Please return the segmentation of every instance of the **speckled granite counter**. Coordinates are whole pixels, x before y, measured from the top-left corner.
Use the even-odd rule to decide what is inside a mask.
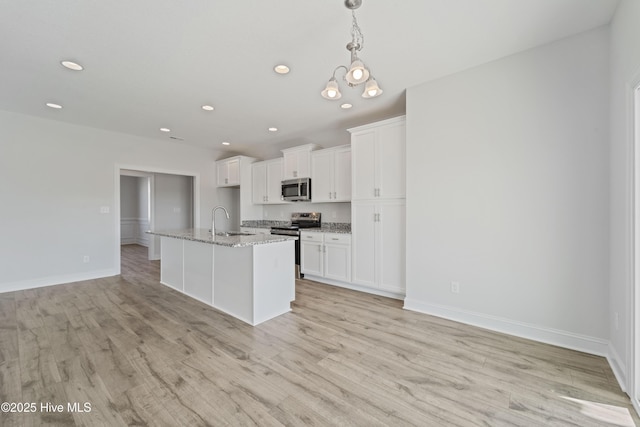
[[[323,226],[319,228],[309,228],[301,229],[301,231],[306,232],[328,233],[349,234],[351,234],[351,230],[349,226],[349,228],[335,228],[328,226]]]
[[[295,239],[287,236],[258,234],[254,235],[226,236],[222,236],[218,235],[212,236],[211,232],[207,229],[188,229],[184,230],[148,231],[149,234],[180,239],[231,247],[242,247],[255,245],[281,242]]]
[[[351,223],[343,223],[323,222],[321,228],[305,229],[303,230],[307,231],[339,233],[351,233]],[[291,225],[291,221],[281,221],[259,220],[246,220],[242,222],[242,227],[257,228],[262,228],[269,229],[276,226],[287,226]]]

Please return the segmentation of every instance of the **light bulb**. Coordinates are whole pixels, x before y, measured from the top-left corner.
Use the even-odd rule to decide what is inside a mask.
[[[360,69],[356,69],[355,71],[354,69],[353,75],[354,79],[359,80],[361,79],[363,75],[363,71]]]
[[[330,98],[334,98],[336,95],[338,93],[334,90],[329,90],[328,92],[327,90],[327,94]]]

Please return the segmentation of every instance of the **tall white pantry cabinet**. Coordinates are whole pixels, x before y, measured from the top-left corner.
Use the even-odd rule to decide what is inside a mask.
[[[352,283],[403,296],[406,288],[405,280],[406,186],[405,164],[406,166],[405,117],[403,116],[350,129],[352,157]]]

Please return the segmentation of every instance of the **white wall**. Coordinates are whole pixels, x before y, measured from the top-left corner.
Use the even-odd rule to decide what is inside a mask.
[[[140,178],[131,176],[121,176],[120,181],[120,197],[121,201],[120,206],[120,214],[121,218],[137,219],[139,216],[139,184]]]
[[[115,274],[119,271],[116,249],[119,245],[117,217],[119,204],[115,197],[119,190],[116,164],[126,168],[167,172],[192,172],[200,177],[200,217],[207,218],[211,208],[216,204],[214,166],[213,160],[220,153],[162,140],[154,140],[0,111],[0,199],[3,207],[0,216],[0,291],[72,281]],[[100,213],[100,207],[107,207],[110,213]],[[85,255],[90,255],[90,263],[82,262]]]
[[[633,230],[631,224],[632,206],[633,200],[631,195],[633,175],[631,161],[633,157],[632,120],[632,88],[640,82],[640,2],[633,0],[622,0],[611,23],[611,96],[610,100],[611,140],[610,162],[611,176],[610,188],[611,208],[610,216],[611,236],[610,260],[611,264],[610,285],[610,312],[612,320],[617,312],[619,319],[619,328],[611,319],[610,336],[613,352],[619,365],[618,369],[630,385],[630,379],[626,375],[630,367],[630,343],[629,336],[632,319],[630,307],[632,280],[632,242]]]
[[[155,229],[159,230],[184,229],[193,227],[193,213],[192,209],[193,203],[193,178],[189,176],[174,175],[168,174],[154,174],[155,182],[154,189],[155,193],[154,202],[154,219]]]
[[[407,96],[407,290],[406,307],[531,338],[602,354],[606,353],[608,334],[608,219],[608,61],[608,28],[602,28],[408,89]],[[460,294],[450,292],[452,280],[460,283]]]

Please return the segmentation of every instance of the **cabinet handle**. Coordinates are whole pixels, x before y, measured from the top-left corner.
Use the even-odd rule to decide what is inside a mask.
[[[332,197],[331,192],[329,192],[329,199],[333,198]]]
[[[293,176],[296,177],[297,177],[297,171],[293,171]]]
[[[336,241],[340,239],[336,238],[331,238],[331,240],[335,240]]]
[[[228,182],[228,178],[225,178],[225,184],[229,183]]]

